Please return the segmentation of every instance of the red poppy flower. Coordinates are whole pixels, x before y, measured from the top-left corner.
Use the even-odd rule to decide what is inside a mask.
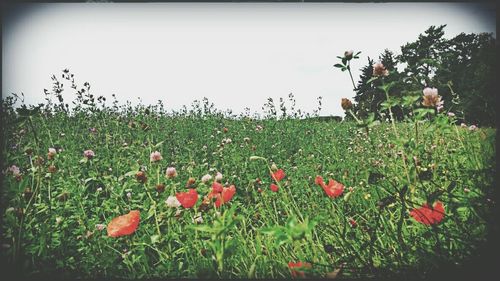
[[[271,174],[272,178],[277,182],[281,181],[285,176],[285,174],[283,170],[282,169],[278,169],[276,172],[272,173]]]
[[[339,196],[343,193],[344,189],[344,185],[332,179],[329,179],[328,185],[325,184],[322,177],[321,176],[317,176],[315,180],[315,183],[321,186],[327,195],[327,196],[332,197],[334,198]]]
[[[270,189],[274,192],[277,192],[279,188],[276,184],[275,185],[274,183],[270,185]]]
[[[236,191],[235,187],[236,186],[232,185],[229,187],[223,187],[221,192],[217,192],[213,189],[212,192],[208,194],[208,198],[209,200],[214,197],[216,198],[216,202],[215,203],[216,207],[219,207],[226,202],[230,201],[231,199],[234,195]]]
[[[215,193],[221,193],[223,190],[223,185],[219,183],[216,181],[214,181],[212,185],[212,192]]]
[[[184,208],[189,208],[193,207],[196,203],[198,199],[198,194],[196,190],[194,189],[189,189],[189,191],[185,192],[176,193],[176,197],[177,199],[181,204]]]
[[[438,223],[444,218],[445,212],[442,202],[438,201],[434,204],[433,208],[429,207],[427,203],[425,203],[422,207],[414,209],[410,212],[410,214],[416,221],[424,224],[427,225],[437,224]]]
[[[232,184],[229,188],[224,187],[222,192],[218,194],[217,199],[215,203],[215,205],[217,208],[221,206],[223,204],[231,200],[231,199],[234,195],[236,192],[235,186],[233,185]]]
[[[315,180],[315,184],[320,185],[320,186],[324,185],[324,182],[322,177],[318,175],[319,176],[316,176]]]
[[[116,217],[111,220],[107,227],[107,233],[109,237],[116,237],[133,234],[137,228],[139,224],[140,218],[140,211],[136,210],[132,210],[128,214]]]
[[[305,262],[299,262],[295,263],[293,262],[289,262],[288,265],[289,269],[290,267],[292,277],[299,277],[304,278],[305,276],[305,272],[298,270],[295,269],[299,269],[310,268],[313,266],[309,263]]]

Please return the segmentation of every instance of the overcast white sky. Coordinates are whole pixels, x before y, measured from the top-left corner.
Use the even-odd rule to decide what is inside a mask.
[[[206,97],[220,109],[231,108],[236,114],[248,107],[253,111],[259,112],[269,96],[276,101],[292,92],[295,96],[298,108],[310,112],[317,107],[317,96],[323,96],[322,115],[344,115],[339,101],[343,97],[353,98],[352,85],[348,74],[332,67],[346,50],[362,51],[361,58],[353,63],[355,82],[359,76],[359,69],[367,64],[367,57],[376,58],[386,47],[399,55],[401,45],[413,41],[431,25],[447,24],[444,37],[450,38],[462,32],[468,33],[492,32],[496,38],[496,14],[493,8],[467,3],[278,3],[269,4],[247,3],[191,3],[187,4],[171,3],[123,4],[111,3],[26,4],[8,12],[2,24],[2,94],[24,93],[28,104],[44,102],[43,88],[52,89],[51,74],[61,75],[61,70],[68,68],[74,73],[77,83],[90,82],[94,95],[104,95],[111,103],[111,94],[115,93],[121,104],[128,100],[135,104],[139,96],[146,105],[162,99],[168,109],[178,109],[183,105],[190,105],[193,100]],[[70,102],[72,98],[68,90],[64,99]]]

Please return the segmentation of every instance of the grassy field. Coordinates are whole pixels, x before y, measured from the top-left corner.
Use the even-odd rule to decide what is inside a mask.
[[[119,114],[111,111],[81,112],[75,116],[33,114],[25,117],[6,113],[2,200],[2,257],[11,269],[25,276],[49,274],[66,277],[100,278],[104,277],[135,278],[174,277],[201,278],[264,278],[321,277],[353,278],[362,277],[424,277],[429,271],[450,265],[459,266],[476,254],[480,246],[486,243],[488,224],[494,202],[491,197],[495,159],[495,129],[465,127],[454,124],[452,118],[444,114],[420,120],[358,128],[354,122],[327,122],[309,119],[259,120],[246,117],[229,119],[220,114],[183,114],[165,115],[154,110],[140,108]],[[106,228],[113,218],[127,214],[132,210],[140,210],[140,223],[133,233],[117,237],[109,236]],[[212,192],[217,173],[223,175],[219,181],[224,187],[235,186],[235,195],[218,207],[205,197]],[[191,188],[197,191],[198,199],[192,208],[176,207],[166,203],[167,198]],[[425,204],[442,204],[445,214],[429,209],[436,221],[427,224],[414,218]],[[321,175],[328,191],[328,179],[336,180],[336,196],[328,196],[316,177]],[[271,177],[278,169],[284,172],[283,179]],[[162,157],[150,158],[156,150]],[[301,261],[303,267],[292,267]]]

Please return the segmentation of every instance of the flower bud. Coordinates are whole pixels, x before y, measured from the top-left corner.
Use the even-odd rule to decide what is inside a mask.
[[[271,166],[271,170],[274,172],[278,170],[278,168],[276,164],[274,162]]]
[[[353,51],[351,50],[347,50],[349,51],[345,51],[344,56],[347,60],[351,60],[353,56]]]
[[[145,183],[147,181],[147,177],[145,173],[146,172],[140,171],[138,172],[137,172],[135,176],[137,181],[143,183]]]
[[[160,192],[164,192],[165,188],[165,185],[161,183],[162,184],[157,184],[156,187],[157,192],[162,193]]]
[[[352,103],[349,99],[345,98],[342,98],[341,103],[342,108],[345,110],[350,110],[348,109],[352,108]]]

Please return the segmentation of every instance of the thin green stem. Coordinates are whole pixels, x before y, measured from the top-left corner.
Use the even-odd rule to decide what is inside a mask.
[[[353,91],[356,91],[356,88],[354,80],[351,72],[350,65],[350,61],[348,61],[347,69],[349,73],[351,81],[353,85]]]
[[[144,184],[145,189],[147,194],[153,205],[154,215],[156,226],[158,232],[158,236],[159,234],[161,237],[161,232],[159,227],[159,223],[156,210],[156,201],[154,201],[146,185]]]

